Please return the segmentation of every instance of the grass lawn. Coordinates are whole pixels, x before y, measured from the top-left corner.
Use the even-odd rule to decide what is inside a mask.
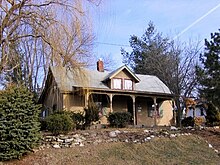
[[[213,149],[209,148],[205,140],[198,136],[193,135],[191,136],[182,136],[175,138],[165,138],[155,139],[149,142],[142,144],[120,143],[107,143],[96,145],[90,145],[82,147],[78,147],[63,149],[46,149],[29,155],[25,157],[21,160],[12,161],[3,163],[3,164],[28,165],[149,165],[185,165],[189,164],[194,165],[216,165],[220,164],[220,158],[217,153],[215,153]]]

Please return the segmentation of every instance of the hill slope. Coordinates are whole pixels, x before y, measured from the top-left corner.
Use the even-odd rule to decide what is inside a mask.
[[[220,160],[219,156],[215,153],[213,149],[209,148],[207,143],[201,137],[194,135],[189,136],[182,136],[175,138],[165,138],[155,139],[149,142],[141,144],[121,143],[106,143],[98,145],[93,145],[81,147],[77,147],[64,149],[46,149],[29,155],[25,157],[19,161],[15,161],[4,163],[2,164],[17,165],[72,165],[95,165],[99,164],[108,165],[119,165],[139,165],[143,164],[168,165],[185,164],[201,165],[205,164],[214,165],[220,164]]]

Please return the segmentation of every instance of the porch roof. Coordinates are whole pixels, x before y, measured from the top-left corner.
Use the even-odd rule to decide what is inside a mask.
[[[63,67],[50,67],[51,70],[59,89],[62,91],[67,92],[71,92],[73,89],[73,87],[91,88],[103,90],[107,90],[107,91],[111,90],[104,81],[106,80],[106,78],[111,76],[113,72],[102,72],[91,70],[83,69],[79,69],[72,71],[69,70]],[[139,82],[135,84],[135,91],[136,93],[140,92],[141,93],[145,92],[146,93],[150,93],[167,94],[171,95],[171,92],[167,86],[157,77],[156,76],[148,75],[135,74],[136,77],[140,80]]]

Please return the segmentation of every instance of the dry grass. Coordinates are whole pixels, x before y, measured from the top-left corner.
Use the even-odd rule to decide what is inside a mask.
[[[26,165],[119,165],[144,165],[148,164],[153,165],[185,165],[189,164],[198,165],[207,165],[205,164],[214,165],[220,164],[220,160],[219,156],[215,153],[213,149],[209,148],[207,143],[200,137],[192,135],[194,136],[183,136],[176,138],[170,139],[168,138],[156,139],[150,142],[142,144],[120,143],[113,143],[96,145],[92,145],[83,147],[79,147],[64,149],[47,149],[28,156],[19,161],[6,162],[3,164]]]

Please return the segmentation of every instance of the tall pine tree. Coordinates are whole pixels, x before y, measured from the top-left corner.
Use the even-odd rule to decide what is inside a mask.
[[[208,122],[212,123],[219,122],[220,98],[220,33],[218,32],[214,32],[216,33],[211,33],[211,39],[209,42],[206,38],[205,41],[205,49],[204,53],[200,55],[200,60],[202,64],[201,66],[197,66],[197,74],[198,80],[200,84],[200,96],[206,98],[210,105],[207,113],[208,121]]]

